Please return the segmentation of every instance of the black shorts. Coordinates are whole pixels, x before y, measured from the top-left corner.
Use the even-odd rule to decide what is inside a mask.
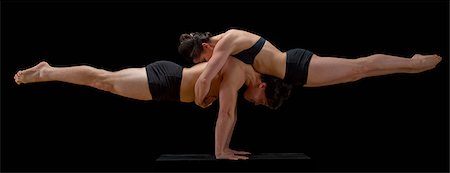
[[[152,100],[165,101],[175,101],[180,102],[180,89],[182,77],[182,72],[183,68],[179,65],[169,61],[157,61],[146,66],[146,70],[147,76],[150,92],[152,96]]]
[[[296,48],[297,49],[292,49],[287,51],[286,54],[286,68],[284,80],[285,81],[296,86],[302,86],[307,83],[308,70],[310,61],[313,54],[313,53],[309,51],[304,49]]]

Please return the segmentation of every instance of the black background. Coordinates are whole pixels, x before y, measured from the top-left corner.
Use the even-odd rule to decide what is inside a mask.
[[[377,53],[382,53],[410,57],[416,53],[441,55],[443,60],[436,69],[420,74],[398,74],[368,78],[353,83],[317,88],[296,89],[291,99],[277,111],[249,104],[240,98],[238,105],[238,120],[232,142],[233,148],[256,152],[301,152],[311,157],[315,163],[313,171],[448,171],[449,63],[449,24],[448,1],[240,1],[2,1],[1,16],[1,123],[1,171],[154,171],[155,160],[161,153],[213,153],[214,127],[217,105],[203,110],[193,104],[136,101],[91,88],[59,82],[40,83],[16,86],[12,77],[17,70],[33,66],[43,59],[56,66],[85,64],[109,70],[117,70],[128,67],[141,67],[157,60],[169,60],[185,66],[190,66],[177,54],[178,38],[181,33],[198,31],[221,32],[231,27],[243,28],[261,35],[282,50],[300,47],[310,50],[319,55],[352,58]],[[292,168],[280,168],[276,171],[296,170]]]

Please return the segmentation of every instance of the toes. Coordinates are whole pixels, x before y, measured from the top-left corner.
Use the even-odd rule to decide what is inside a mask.
[[[16,73],[14,77],[15,82],[18,84],[22,83],[21,82],[20,79],[22,75],[22,73],[24,72],[20,71]]]
[[[435,55],[435,60],[436,58],[437,62],[440,62],[442,59],[443,58],[437,55]]]

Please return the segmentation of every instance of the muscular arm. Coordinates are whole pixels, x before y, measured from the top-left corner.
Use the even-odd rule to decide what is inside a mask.
[[[244,151],[239,151],[231,149],[230,146],[231,139],[233,134],[236,123],[237,117],[237,109],[235,109],[235,117],[232,126],[231,131],[228,136],[226,141],[226,145],[224,146],[228,146],[228,152],[232,152],[233,154],[244,155],[248,155],[252,153]]]
[[[225,63],[231,54],[234,48],[234,38],[233,34],[228,34],[221,39],[215,46],[212,56],[208,62],[207,66],[198,79],[195,85],[195,103],[201,107],[205,107],[209,106],[204,101],[206,97],[208,92],[209,92],[212,79],[216,76],[223,67]]]
[[[237,97],[237,93],[229,88],[221,89],[219,96],[219,103],[220,105],[219,112],[216,123],[215,132],[215,153],[219,160],[221,155],[224,155],[229,146],[227,146],[227,142],[229,137],[231,137],[231,133],[234,127],[234,121],[236,120],[235,111],[234,111],[236,103]]]
[[[229,70],[224,73],[222,81],[220,85],[219,96],[219,104],[220,106],[215,129],[215,155],[217,159],[229,159],[233,160],[242,159],[246,159],[249,157],[234,155],[229,148],[229,143],[230,143],[236,119],[236,107],[238,92],[239,88],[244,84],[245,80],[242,73],[241,75],[239,70]],[[227,66],[224,68],[228,68]]]
[[[234,116],[235,116],[232,126],[231,130],[228,136],[226,141],[226,145],[224,146],[227,146],[229,148],[232,135],[233,135],[234,128],[236,123],[237,117],[237,110],[235,107]]]

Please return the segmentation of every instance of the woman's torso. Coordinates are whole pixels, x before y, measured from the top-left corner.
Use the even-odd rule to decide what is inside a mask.
[[[255,55],[252,65],[257,72],[274,76],[283,79],[285,74],[286,58],[286,53],[281,51],[268,41],[266,40],[263,46],[259,52]],[[233,40],[232,44],[235,45],[234,49],[230,55],[238,55],[242,52],[250,48],[255,45],[261,37],[261,36],[246,31],[233,29],[223,33],[216,36],[223,38],[229,34],[233,36]]]

